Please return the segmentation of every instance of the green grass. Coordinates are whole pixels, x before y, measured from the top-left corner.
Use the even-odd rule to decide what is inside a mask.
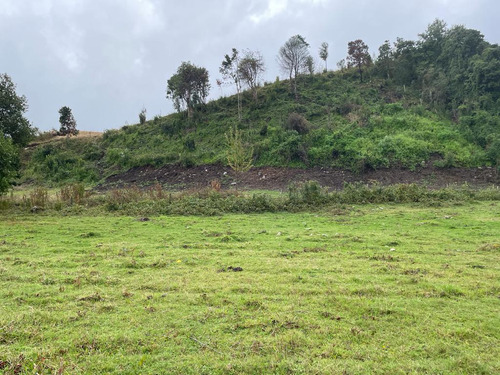
[[[216,217],[161,216],[142,222],[135,217],[2,214],[0,225],[0,373],[103,373],[140,374],[295,373],[314,374],[401,373],[491,374],[500,372],[500,277],[500,207],[496,201],[428,208],[416,205],[363,205],[319,213],[240,215],[228,215]],[[228,267],[242,267],[238,273]]]

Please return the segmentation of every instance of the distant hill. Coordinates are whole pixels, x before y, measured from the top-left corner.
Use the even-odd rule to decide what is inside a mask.
[[[191,119],[183,112],[162,117],[157,116],[142,125],[133,125],[107,131],[100,137],[83,137],[55,139],[24,150],[20,182],[34,181],[56,183],[79,181],[94,183],[107,176],[135,167],[148,165],[157,167],[169,164],[178,164],[185,167],[209,164],[227,164],[225,135],[233,125],[242,131],[244,142],[253,149],[253,165],[304,168],[320,166],[337,167],[360,173],[367,170],[401,167],[411,170],[430,163],[440,168],[498,166],[500,162],[500,46],[487,43],[478,31],[458,26],[449,29],[435,20],[416,42],[398,39],[396,43],[381,45],[379,58],[364,70],[362,83],[356,68],[346,68],[341,71],[302,75],[298,80],[298,98],[293,94],[288,80],[265,83],[259,90],[256,101],[250,92],[243,92],[241,121],[238,120],[237,96],[225,97],[196,108]]]

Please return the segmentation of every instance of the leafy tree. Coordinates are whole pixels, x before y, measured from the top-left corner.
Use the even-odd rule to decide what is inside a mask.
[[[393,51],[388,39],[379,48],[379,55],[376,62],[376,66],[379,72],[388,79],[390,79],[392,75],[393,71]]]
[[[251,91],[255,101],[257,101],[257,91],[260,79],[260,75],[265,71],[265,67],[262,55],[258,52],[250,51],[245,51],[243,58],[239,61],[238,68],[238,74],[241,80],[249,87]]]
[[[17,95],[15,85],[7,74],[0,74],[0,137],[11,139],[13,145],[24,146],[32,139],[35,133],[36,129],[32,127],[28,120],[24,116],[24,114],[28,108],[26,97]]]
[[[11,139],[0,136],[0,195],[6,191],[10,185],[10,179],[13,177],[18,165],[18,153],[16,147],[12,143]]]
[[[360,39],[356,40],[348,43],[348,55],[347,60],[350,66],[356,66],[360,75],[360,81],[363,82],[363,69],[371,64],[371,57],[368,51],[368,46]]]
[[[309,56],[307,59],[306,63],[307,71],[311,76],[314,74],[316,65],[315,66],[315,62],[312,56]]]
[[[405,40],[401,38],[397,38],[397,40],[394,44],[393,54],[394,60],[394,78],[397,83],[405,85],[406,84],[410,84],[417,80],[417,71],[418,51],[415,41]]]
[[[145,124],[146,120],[146,115],[147,113],[146,108],[143,108],[139,114],[139,121],[141,125]]]
[[[233,47],[232,51],[232,55],[230,56],[226,54],[219,70],[223,76],[224,80],[229,81],[235,84],[237,93],[238,115],[239,121],[241,121],[241,114],[242,110],[241,99],[241,81],[239,71],[239,51]]]
[[[490,96],[493,102],[497,102],[500,98],[500,47],[497,45],[492,45],[487,48],[479,55],[474,56],[471,60],[471,70],[469,78],[469,83],[476,97]]]
[[[307,70],[307,63],[310,55],[309,52],[309,45],[301,35],[292,36],[280,49],[278,56],[278,62],[281,68],[284,72],[288,73],[291,86],[296,98],[298,98],[297,85],[297,76]]]
[[[328,69],[327,68],[327,59],[329,54],[328,49],[329,45],[327,44],[329,43],[323,42],[320,47],[319,52],[319,56],[325,63],[325,73]]]
[[[59,135],[74,135],[78,134],[78,130],[76,128],[76,121],[73,116],[72,111],[69,107],[63,106],[59,111],[60,116],[59,118],[60,126]]]
[[[0,194],[5,192],[8,188],[10,184],[10,180],[14,175],[18,166],[18,155],[19,147],[25,146],[33,137],[36,129],[32,127],[28,121],[24,116],[24,112],[28,109],[26,97],[17,95],[15,85],[7,74],[0,74]]]
[[[432,23],[428,25],[427,30],[423,33],[419,34],[420,39],[419,44],[419,48],[421,53],[425,58],[426,62],[434,62],[440,57],[443,45],[443,40],[445,39],[447,31],[447,27],[446,23],[442,20],[436,19]]]
[[[198,67],[188,62],[183,62],[179,67],[176,74],[173,75],[167,82],[167,91],[166,95],[167,99],[172,99],[176,110],[180,112],[183,108],[187,108],[188,118],[192,118],[194,107],[200,104],[204,104],[209,93],[210,88],[208,71],[202,67]]]

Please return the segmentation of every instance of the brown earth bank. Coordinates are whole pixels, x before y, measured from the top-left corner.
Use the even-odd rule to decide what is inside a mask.
[[[236,188],[244,190],[286,190],[290,184],[314,180],[331,190],[341,190],[345,183],[352,183],[359,182],[367,184],[378,183],[382,185],[387,185],[403,183],[417,183],[436,189],[452,185],[461,185],[466,183],[474,187],[498,186],[500,182],[498,170],[493,167],[467,168],[439,168],[429,165],[413,172],[403,168],[396,168],[373,170],[357,173],[341,169],[318,167],[306,169],[275,167],[255,167],[244,173],[236,173],[229,167],[218,165],[207,165],[186,168],[178,165],[166,165],[159,168],[148,166],[133,168],[123,173],[108,177],[103,184],[95,188],[101,191],[110,189],[134,186],[145,187],[158,183],[169,189],[178,190],[199,189],[219,184],[224,189]]]

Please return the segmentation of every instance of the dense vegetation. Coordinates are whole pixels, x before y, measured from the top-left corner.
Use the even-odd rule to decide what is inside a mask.
[[[55,183],[69,181],[94,182],[107,175],[136,166],[178,163],[186,166],[210,163],[227,163],[225,134],[235,125],[241,130],[243,140],[254,148],[253,165],[264,165],[304,167],[316,165],[346,168],[360,172],[368,168],[383,168],[398,165],[413,169],[430,162],[440,167],[498,165],[500,160],[500,47],[486,42],[480,32],[460,26],[449,28],[437,19],[416,41],[398,40],[392,44],[386,42],[379,49],[379,55],[373,64],[369,58],[363,63],[361,80],[359,66],[343,68],[338,71],[299,75],[291,88],[289,80],[266,83],[258,89],[256,98],[250,90],[241,94],[241,121],[237,96],[225,97],[196,107],[189,116],[184,111],[164,117],[157,116],[145,123],[108,131],[99,139],[70,139],[46,144],[28,151],[24,158],[25,164],[22,182],[31,179]]]

